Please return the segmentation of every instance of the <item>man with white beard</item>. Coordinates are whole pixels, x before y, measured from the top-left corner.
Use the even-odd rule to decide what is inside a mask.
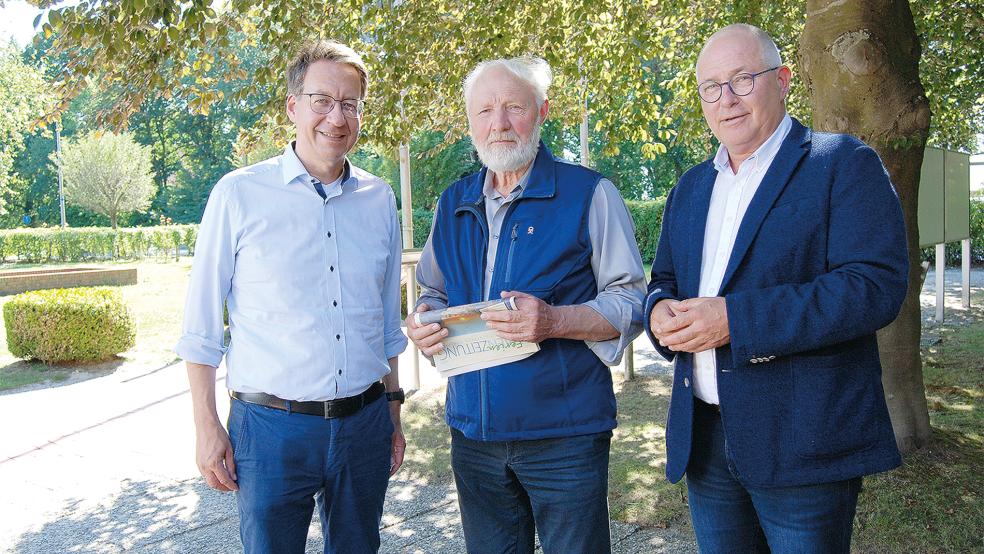
[[[417,312],[497,298],[515,297],[518,310],[484,313],[482,317],[505,339],[539,343],[540,351],[523,360],[451,377],[447,387],[446,419],[451,429],[451,455],[467,551],[533,553],[536,530],[545,553],[597,553],[610,551],[607,487],[609,450],[616,409],[609,366],[618,364],[623,350],[640,331],[645,279],[629,212],[614,185],[595,171],[557,159],[540,140],[540,130],[548,111],[547,91],[552,77],[550,67],[540,58],[514,58],[480,63],[464,81],[464,96],[472,140],[485,168],[456,182],[441,195],[430,234],[416,273],[422,289]],[[412,316],[407,318],[408,335],[428,357],[440,352],[447,330],[436,324],[417,326]]]

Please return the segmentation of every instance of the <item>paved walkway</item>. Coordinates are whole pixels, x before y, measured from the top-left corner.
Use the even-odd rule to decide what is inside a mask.
[[[215,492],[203,485],[194,465],[194,432],[190,414],[190,403],[183,366],[175,364],[160,368],[123,367],[109,375],[67,385],[0,396],[0,552],[47,553],[78,552],[240,552],[234,496]],[[450,483],[430,483],[397,478],[390,483],[382,529],[383,553],[464,553],[454,491]],[[692,552],[696,550],[690,531],[676,525],[666,529],[643,528],[612,522],[616,553]],[[669,370],[644,339],[636,341],[635,363],[639,372],[665,372]],[[440,378],[425,364],[421,364],[424,389],[440,386]],[[320,552],[323,544],[318,527],[312,525],[307,551]],[[953,279],[947,272],[947,294],[959,303],[959,274]],[[932,273],[923,294],[924,313],[932,313]],[[976,292],[984,285],[984,272],[976,270],[972,281]],[[402,382],[408,382],[409,357],[401,359]],[[228,399],[219,395],[219,413],[226,413]]]

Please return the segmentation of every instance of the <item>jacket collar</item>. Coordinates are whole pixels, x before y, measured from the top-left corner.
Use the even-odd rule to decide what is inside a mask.
[[[554,196],[556,192],[556,172],[554,164],[557,160],[547,146],[541,140],[528,180],[520,198],[549,198]],[[462,200],[458,208],[462,208],[467,205],[478,206],[485,200],[483,189],[488,171],[488,167],[484,167],[471,177],[467,193],[462,195]]]
[[[791,127],[750,203],[741,223],[722,282],[720,292],[725,289],[745,256],[765,217],[787,184],[802,159],[810,149],[812,141],[812,130],[791,117]],[[691,235],[701,239],[690,241],[686,290],[695,294],[699,287],[704,237],[711,195],[718,174],[712,158],[702,164],[703,170],[697,180],[691,202]]]

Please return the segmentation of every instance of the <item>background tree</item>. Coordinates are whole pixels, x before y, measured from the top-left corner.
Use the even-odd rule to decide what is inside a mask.
[[[458,142],[466,126],[459,84],[475,62],[490,57],[533,53],[545,57],[557,73],[550,100],[554,126],[544,137],[560,155],[575,152],[571,127],[587,116],[597,163],[611,172],[624,192],[638,196],[657,193],[666,186],[650,179],[654,173],[674,172],[710,154],[715,144],[701,118],[693,69],[700,47],[714,30],[732,22],[748,22],[766,29],[775,39],[797,78],[788,101],[789,112],[805,123],[855,133],[874,142],[901,189],[911,241],[915,241],[915,178],[910,175],[927,135],[918,130],[925,122],[929,143],[970,149],[975,135],[984,131],[983,0],[911,0],[912,14],[904,1],[872,3],[888,15],[878,18],[869,3],[803,0],[696,2],[688,0],[561,0],[537,3],[489,2],[485,0],[340,0],[234,0],[224,3],[196,0],[179,4],[160,0],[125,2],[85,2],[57,9],[58,0],[30,0],[51,8],[42,33],[54,38],[52,53],[68,60],[55,87],[63,107],[85,87],[89,76],[101,90],[114,90],[112,108],[101,111],[100,119],[123,126],[145,101],[160,93],[181,99],[186,110],[204,115],[224,97],[215,84],[247,77],[238,53],[248,47],[267,53],[264,63],[248,73],[250,80],[231,95],[234,104],[264,119],[238,136],[243,149],[264,128],[285,128],[283,67],[299,42],[310,37],[336,38],[363,52],[373,76],[364,130],[368,160],[385,167],[395,146],[430,130],[445,135],[443,149]],[[892,325],[880,336],[890,370],[885,375],[887,391],[921,391],[918,362],[918,323],[912,322],[912,307],[918,304],[918,287],[910,286],[901,325]],[[899,84],[905,96],[922,82],[935,119],[922,121],[919,94],[905,108],[864,93],[863,82],[875,87],[875,75]],[[917,400],[890,403],[894,421],[925,421],[925,403]],[[898,442],[905,448],[922,445],[922,424],[896,426]],[[840,86],[851,118],[847,124],[830,119]],[[844,66],[867,67],[868,77],[847,80]],[[911,70],[922,43],[926,62]],[[675,150],[671,164],[649,164]],[[907,152],[911,163],[895,163]],[[439,179],[454,173],[446,165]],[[820,63],[826,55],[841,60]],[[915,35],[915,59],[909,39]],[[423,188],[446,184],[432,181]]]
[[[75,141],[70,142],[63,148],[61,161],[64,178],[66,200],[107,216],[113,229],[116,229],[120,214],[147,208],[155,191],[155,187],[151,173],[151,153],[149,148],[137,144],[129,134],[121,134],[92,132]]]
[[[14,161],[24,147],[24,136],[31,128],[38,114],[42,112],[47,93],[45,83],[41,72],[23,63],[17,51],[11,46],[6,47],[0,46],[0,213],[5,212],[5,205],[9,195],[11,182],[17,177],[13,171]],[[23,187],[24,180],[18,181]]]
[[[823,0],[808,0],[806,25],[801,38],[801,59],[811,98],[814,125],[819,129],[855,135],[874,148],[887,168],[902,204],[908,234],[909,272],[909,293],[897,319],[878,334],[884,384],[897,439],[903,451],[921,447],[929,442],[931,434],[923,381],[919,345],[921,329],[919,294],[921,279],[917,216],[918,185],[926,139],[929,134],[931,113],[919,75],[920,47],[909,5],[905,0],[879,0],[851,5]]]

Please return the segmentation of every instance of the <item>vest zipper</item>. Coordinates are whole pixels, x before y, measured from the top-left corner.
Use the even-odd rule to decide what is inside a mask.
[[[514,251],[517,242],[518,236],[517,230],[519,223],[514,223],[511,232],[511,241],[507,257],[506,272],[505,278],[504,280],[505,290],[508,290],[511,283],[511,273]]]

